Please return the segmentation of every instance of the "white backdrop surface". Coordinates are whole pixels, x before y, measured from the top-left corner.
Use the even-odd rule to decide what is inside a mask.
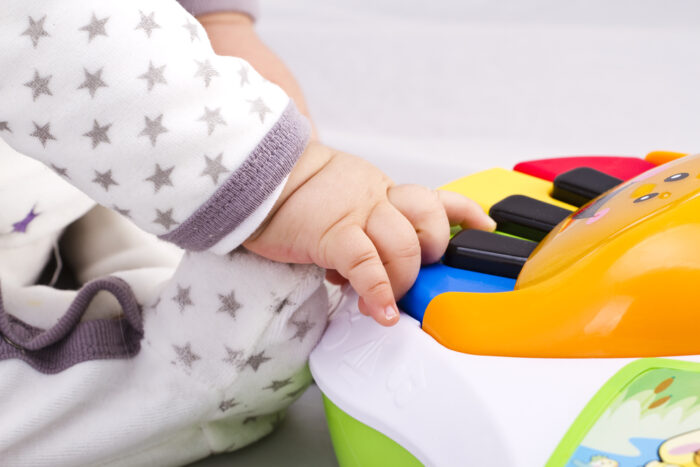
[[[289,64],[301,83],[323,140],[336,147],[367,157],[400,182],[417,182],[435,186],[468,172],[543,156],[586,154],[638,155],[656,149],[700,151],[700,2],[689,0],[512,0],[504,1],[452,0],[425,2],[410,0],[263,0],[259,31],[264,40]]]

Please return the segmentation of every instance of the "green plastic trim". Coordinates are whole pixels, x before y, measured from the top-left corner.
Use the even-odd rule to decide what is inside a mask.
[[[324,395],[323,401],[332,442],[340,467],[420,467],[424,465],[411,454],[397,443],[381,433],[355,419],[340,409]]]
[[[523,240],[531,241],[533,241],[528,239],[507,233],[496,230],[495,233],[503,236],[515,238]],[[460,231],[463,229],[459,226],[451,226],[450,231],[450,239]]]
[[[700,363],[660,358],[648,358],[634,361],[624,367],[605,383],[579,414],[547,462],[546,467],[564,467],[591,428],[619,394],[642,373],[656,369],[670,369],[696,372],[700,371]]]

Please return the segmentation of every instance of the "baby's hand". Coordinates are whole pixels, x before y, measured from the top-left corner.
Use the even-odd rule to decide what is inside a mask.
[[[263,224],[243,245],[250,250],[275,261],[295,263],[314,263],[348,279],[360,296],[359,310],[384,325],[392,325],[399,319],[396,301],[410,288],[416,278],[421,265],[438,261],[446,249],[449,239],[450,224],[492,231],[496,225],[476,203],[458,194],[445,191],[433,191],[419,185],[396,185],[378,169],[366,161],[312,142],[307,148],[292,172],[282,194]]]

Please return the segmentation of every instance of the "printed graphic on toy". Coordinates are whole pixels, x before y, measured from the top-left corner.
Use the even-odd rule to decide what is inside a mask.
[[[679,219],[677,215],[669,211],[685,202],[692,202],[692,198],[700,191],[700,159],[696,156],[682,159],[650,170],[623,184],[583,207],[561,224],[558,230],[539,246],[524,269],[517,288],[523,288],[550,277],[626,231],[665,213],[669,213],[674,222],[692,224],[693,218]]]
[[[700,467],[700,364],[662,359],[644,359],[630,364],[608,382],[582,412],[553,455],[549,465],[562,465],[566,459],[566,467]]]

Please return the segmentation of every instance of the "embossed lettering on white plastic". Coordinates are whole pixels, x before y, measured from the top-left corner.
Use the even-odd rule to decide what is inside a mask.
[[[411,362],[402,364],[393,369],[386,380],[386,387],[391,394],[395,405],[400,408],[405,406],[415,400],[427,386],[423,361],[420,359],[416,359]]]

